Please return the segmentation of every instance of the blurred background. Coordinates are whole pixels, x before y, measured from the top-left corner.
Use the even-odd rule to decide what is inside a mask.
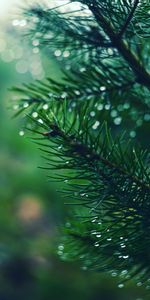
[[[17,107],[12,103],[15,98],[15,94],[10,93],[9,90],[12,86],[31,81],[35,79],[42,79],[52,73],[58,77],[58,65],[52,60],[39,51],[36,40],[34,44],[23,37],[23,33],[27,22],[21,16],[21,7],[24,1],[6,0],[8,1],[0,0],[0,129],[0,203],[0,300],[33,299],[40,300],[55,299],[68,300],[78,299],[95,300],[139,300],[150,299],[149,292],[145,290],[142,286],[137,287],[134,282],[127,283],[123,289],[117,288],[117,281],[113,278],[108,277],[102,274],[81,270],[79,265],[61,262],[54,252],[59,224],[66,218],[66,209],[63,203],[58,202],[51,188],[51,183],[48,181],[44,172],[37,168],[42,162],[39,151],[36,146],[24,132],[21,121],[12,117]]]

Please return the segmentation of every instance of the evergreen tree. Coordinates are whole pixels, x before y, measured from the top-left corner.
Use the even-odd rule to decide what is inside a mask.
[[[148,133],[150,117],[150,75],[149,71],[150,35],[150,2],[145,0],[81,0],[77,1],[51,1],[50,6],[39,4],[32,6],[25,11],[25,15],[28,22],[28,36],[33,39],[35,45],[45,49],[46,53],[56,59],[62,71],[62,79],[54,80],[53,75],[45,80],[27,84],[20,88],[13,89],[18,95],[19,110],[17,114],[25,112],[26,127],[32,131],[36,142],[44,154],[49,177],[55,181],[63,199],[72,207],[70,217],[62,231],[62,239],[58,247],[58,254],[64,259],[72,259],[80,261],[83,268],[108,272],[115,276],[119,276],[119,288],[123,287],[122,281],[134,277],[140,286],[144,282],[149,289],[150,265],[150,187],[148,143]]]

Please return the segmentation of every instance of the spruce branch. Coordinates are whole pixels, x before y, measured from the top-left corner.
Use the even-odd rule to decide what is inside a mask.
[[[112,42],[112,43],[122,56],[128,63],[134,72],[136,77],[137,81],[145,86],[149,89],[150,89],[150,75],[145,69],[134,52],[133,54],[133,51],[131,51],[125,41],[120,38],[120,34],[118,37],[118,35],[114,30],[113,26],[112,25],[100,12],[100,10],[97,10],[93,4],[91,7],[90,5],[90,9],[95,17],[99,25],[103,28],[105,32],[108,36]]]
[[[25,84],[22,88],[14,88],[13,91],[19,95],[18,109],[17,113],[28,113],[31,118],[25,118],[33,139],[43,153],[45,164],[44,168],[48,173],[48,178],[54,181],[65,203],[73,207],[72,213],[77,215],[71,217],[71,224],[64,229],[63,244],[59,250],[59,255],[65,259],[74,259],[81,260],[84,268],[88,267],[95,270],[104,270],[120,276],[121,280],[137,276],[146,282],[150,275],[150,257],[149,253],[150,239],[149,235],[150,223],[150,160],[148,151],[140,149],[129,140],[128,135],[117,136],[116,132],[135,127],[139,120],[143,122],[145,115],[148,121],[150,108],[149,99],[150,77],[147,67],[149,47],[145,38],[149,36],[147,30],[149,5],[141,1],[117,0],[119,1],[81,0],[79,8],[70,8],[74,1],[70,1],[64,6],[70,10],[62,11],[63,6],[48,8],[40,6],[32,7],[24,13],[29,21],[30,37],[38,39],[38,44],[47,47],[47,53],[59,58],[59,63],[63,70],[61,81],[50,78],[44,81],[38,81],[29,85]],[[119,129],[114,126],[116,119],[123,123]],[[109,129],[110,125],[114,133],[113,138]],[[144,29],[140,29],[139,20],[140,19]]]
[[[119,33],[119,37],[123,37],[124,34],[131,21],[133,17],[137,7],[139,3],[139,0],[135,0],[133,4],[133,7],[130,12],[122,28]]]
[[[32,8],[26,12],[26,16],[37,16],[39,20],[35,26],[31,27],[31,35],[42,30],[43,34],[40,39],[41,43],[48,46],[48,45],[52,48],[57,46],[61,49],[72,49],[73,52],[79,50],[80,54],[85,55],[87,61],[86,55],[89,55],[88,60],[95,56],[95,62],[99,63],[105,57],[107,52],[104,52],[108,49],[117,49],[119,55],[124,59],[128,66],[133,70],[132,76],[134,72],[136,82],[137,82],[149,89],[150,85],[150,75],[148,70],[146,70],[146,64],[143,63],[138,52],[139,45],[141,44],[141,50],[143,44],[141,39],[137,39],[134,29],[131,30],[135,33],[134,41],[132,35],[127,38],[122,39],[122,33],[117,33],[120,32],[126,33],[132,18],[134,28],[137,27],[136,19],[142,10],[143,16],[142,20],[144,20],[145,14],[147,19],[149,5],[145,9],[145,4],[139,3],[139,1],[135,1],[133,6],[126,1],[125,4],[128,12],[124,25],[121,24],[121,17],[123,13],[123,6],[122,2],[112,3],[110,1],[106,1],[106,3],[98,1],[91,1],[83,0],[85,1],[80,1],[83,6],[79,12],[82,14],[88,5],[89,11],[93,14],[74,15],[74,10],[65,13],[66,15],[54,8],[52,9],[43,10],[42,7]],[[48,34],[49,24],[51,24],[51,28],[54,36],[46,39],[42,36]],[[116,53],[114,50],[114,62],[115,60]],[[75,56],[77,61],[77,52]],[[111,16],[108,14],[112,11]],[[71,1],[68,3],[72,3],[75,1]],[[107,55],[109,59],[113,59]],[[123,67],[123,62],[121,62],[121,63]]]
[[[39,131],[32,131],[44,138],[44,140],[36,142],[45,155],[46,161],[46,166],[42,168],[54,173],[48,177],[53,179],[60,184],[59,188],[65,200],[69,199],[68,205],[83,207],[83,210],[79,210],[80,222],[77,219],[73,221],[73,226],[66,230],[67,236],[63,237],[63,243],[65,243],[65,248],[62,254],[62,258],[66,259],[71,257],[79,260],[81,255],[85,255],[82,264],[92,269],[114,272],[121,273],[124,269],[128,269],[128,275],[133,276],[137,273],[139,277],[146,279],[149,275],[149,270],[145,271],[145,267],[150,258],[146,252],[146,257],[140,258],[144,246],[149,240],[146,228],[149,228],[150,185],[149,168],[147,164],[149,157],[148,153],[139,151],[135,151],[132,145],[125,146],[121,137],[113,140],[109,130],[103,124],[96,135],[93,131],[91,122],[86,116],[86,108],[82,115],[73,110],[69,117],[65,112],[65,105],[62,103],[61,113],[57,114],[56,105],[51,112],[51,116],[40,115],[43,122]],[[143,243],[139,248],[139,241],[142,235]],[[87,259],[89,262],[87,266]]]

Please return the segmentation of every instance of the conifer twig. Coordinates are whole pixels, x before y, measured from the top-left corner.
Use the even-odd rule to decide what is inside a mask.
[[[112,25],[103,15],[103,14],[93,6],[90,6],[90,9],[93,13],[99,25],[101,26],[112,42],[112,43],[122,56],[128,63],[132,69],[137,79],[137,82],[144,85],[145,86],[149,89],[150,89],[150,75],[145,69],[134,52],[131,51],[125,41],[122,40],[114,30],[113,26]]]
[[[134,3],[133,7],[130,12],[123,26],[118,35],[118,37],[120,37],[121,38],[124,34],[126,30],[134,15],[136,9],[139,3],[139,0],[135,0]]]

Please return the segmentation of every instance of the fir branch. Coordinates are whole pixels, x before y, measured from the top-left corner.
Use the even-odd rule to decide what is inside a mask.
[[[86,261],[89,260],[88,267],[95,270],[114,272],[116,269],[118,274],[127,269],[130,276],[137,275],[145,280],[149,274],[149,269],[146,274],[142,275],[145,267],[145,262],[149,261],[148,253],[141,261],[140,256],[146,241],[150,243],[145,228],[149,228],[150,184],[149,171],[144,162],[148,157],[148,153],[136,152],[132,146],[125,148],[122,141],[118,139],[114,141],[111,136],[107,128],[101,127],[97,135],[92,134],[92,129],[85,115],[78,114],[72,111],[73,117],[64,117],[64,112],[61,116],[56,111],[51,113],[51,117],[41,116],[44,124],[40,126],[45,130],[40,130],[39,134],[45,138],[45,142],[37,142],[43,152],[47,154],[46,159],[46,166],[42,168],[51,172],[53,169],[53,175],[49,175],[60,184],[59,188],[63,193],[64,198],[69,200],[69,205],[83,207],[79,212],[80,220],[73,220],[73,226],[67,229],[62,239],[65,244],[65,248],[61,253],[62,259],[72,258],[78,260],[80,256],[85,255],[83,259],[83,266],[87,266]],[[139,241],[142,237],[143,241],[142,247],[139,247]],[[122,278],[127,279],[126,277],[122,273]],[[52,156],[52,160],[49,154],[49,152]],[[63,107],[61,111],[65,111]]]
[[[149,89],[150,89],[150,75],[145,69],[137,57],[136,54],[131,51],[126,43],[126,42],[119,38],[117,32],[116,34],[112,25],[101,13],[94,5],[89,7],[90,9],[93,13],[99,25],[103,28],[105,32],[109,37],[113,44],[125,60],[127,61],[134,72],[136,77],[137,81],[145,86]]]
[[[135,0],[133,6],[133,7],[130,12],[126,20],[126,21],[123,26],[118,35],[120,38],[123,36],[133,17],[137,7],[139,3],[139,0]]]

